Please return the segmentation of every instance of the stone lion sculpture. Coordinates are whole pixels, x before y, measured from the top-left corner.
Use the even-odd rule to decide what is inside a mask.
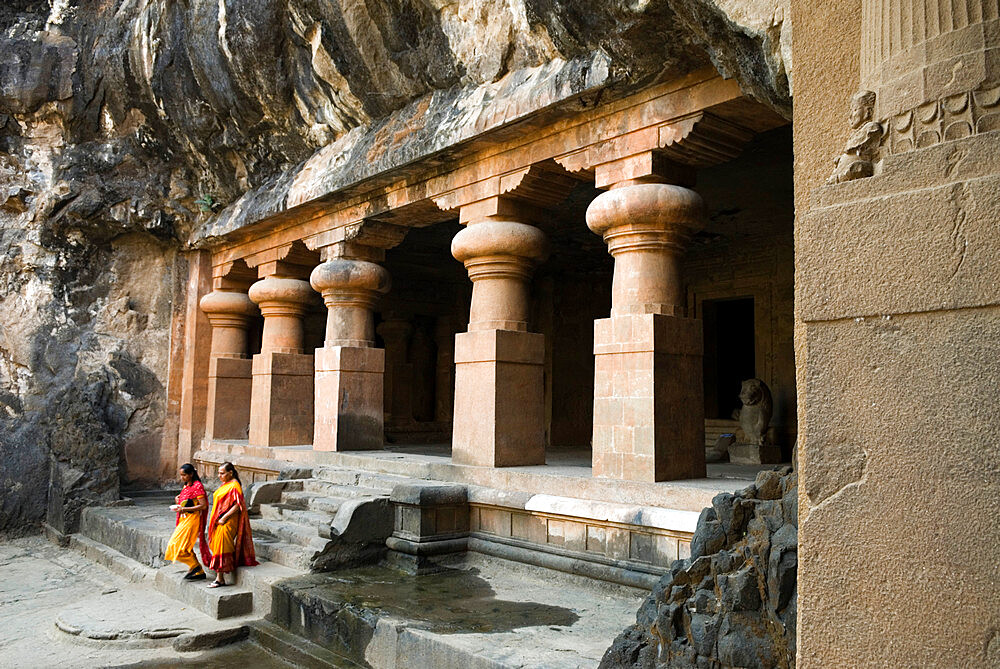
[[[739,422],[744,438],[742,443],[757,445],[764,444],[769,423],[772,416],[772,395],[767,385],[760,379],[755,378],[743,381],[739,396],[743,405],[739,412]]]

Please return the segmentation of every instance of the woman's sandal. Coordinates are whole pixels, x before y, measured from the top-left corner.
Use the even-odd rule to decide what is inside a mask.
[[[224,587],[228,585],[224,582],[214,581],[211,583],[206,587],[211,588]]]

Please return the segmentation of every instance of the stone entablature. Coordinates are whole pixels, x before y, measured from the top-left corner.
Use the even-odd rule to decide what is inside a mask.
[[[534,191],[538,180],[530,178],[546,160],[558,164],[546,171],[602,185],[603,165],[652,151],[688,165],[704,166],[732,159],[753,134],[785,124],[783,119],[743,97],[736,82],[722,80],[713,70],[702,70],[682,78],[594,108],[557,118],[525,119],[516,134],[498,131],[495,141],[487,133],[470,146],[453,147],[445,170],[436,159],[374,177],[341,193],[310,191],[308,200],[289,199],[289,208],[271,217],[213,238],[209,227],[196,234],[191,242],[212,247],[215,270],[243,257],[249,265],[257,255],[280,257],[293,242],[301,241],[312,250],[359,237],[372,222],[416,228],[453,218],[452,210],[514,192],[518,189]],[[545,207],[552,199],[532,191],[527,198]]]

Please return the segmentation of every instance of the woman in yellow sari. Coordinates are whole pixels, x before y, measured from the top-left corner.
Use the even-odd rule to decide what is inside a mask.
[[[237,566],[253,566],[258,564],[255,557],[249,519],[240,481],[235,467],[228,461],[219,466],[218,475],[222,484],[213,496],[213,506],[208,525],[208,535],[211,557],[208,567],[216,572],[216,578],[208,587],[212,588],[226,586],[224,575],[234,571]]]
[[[190,568],[184,578],[188,580],[206,579],[206,575],[194,552],[195,544],[198,540],[203,563],[208,564],[210,557],[204,533],[208,508],[207,495],[195,468],[187,462],[179,468],[179,473],[184,486],[180,494],[175,499],[175,504],[170,507],[177,515],[175,529],[168,543],[165,555],[166,560],[183,563]]]

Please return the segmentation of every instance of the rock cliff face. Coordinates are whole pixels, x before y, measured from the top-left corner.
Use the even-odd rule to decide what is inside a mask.
[[[171,331],[187,272],[182,250],[191,232],[245,192],[277,178],[352,128],[368,124],[431,92],[488,83],[527,68],[602,56],[614,85],[625,89],[678,74],[711,61],[726,75],[738,78],[746,91],[785,114],[790,112],[787,0],[650,0],[646,2],[557,0],[191,0],[179,3],[161,0],[9,0],[0,7],[0,467],[0,533],[48,521],[60,530],[73,531],[82,504],[114,498],[126,477],[154,481],[171,474],[167,402],[170,352],[182,333]]]
[[[797,592],[797,474],[784,471],[762,471],[753,485],[734,495],[725,493],[715,496],[712,506],[703,510],[692,541],[690,559],[676,561],[637,612],[636,624],[624,631],[608,649],[600,665],[602,669],[727,668],[768,669],[795,667]]]

